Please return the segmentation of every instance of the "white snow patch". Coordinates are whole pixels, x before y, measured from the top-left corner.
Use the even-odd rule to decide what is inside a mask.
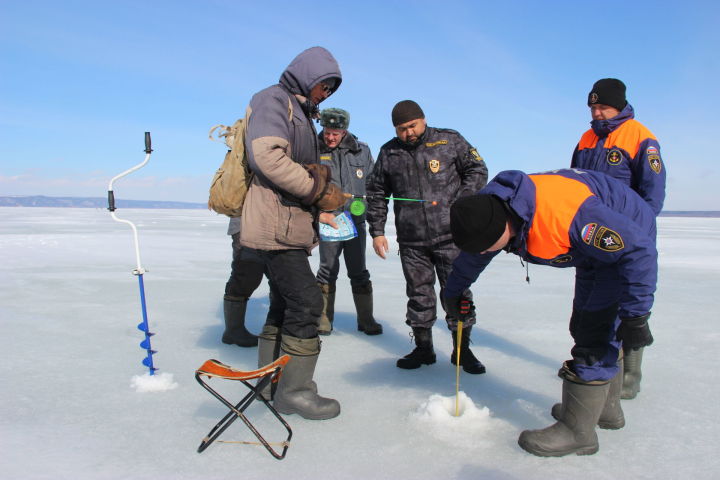
[[[423,402],[417,410],[410,414],[411,421],[424,432],[428,432],[438,439],[456,444],[465,440],[476,443],[490,440],[497,435],[498,431],[510,428],[507,423],[493,417],[490,409],[486,406],[478,407],[468,395],[461,391],[457,397],[453,396],[446,397],[438,394],[431,395],[427,401]]]
[[[154,392],[159,392],[172,390],[180,386],[173,379],[173,374],[165,372],[152,375],[146,372],[144,375],[136,375],[131,378],[131,388],[135,389],[137,393]]]

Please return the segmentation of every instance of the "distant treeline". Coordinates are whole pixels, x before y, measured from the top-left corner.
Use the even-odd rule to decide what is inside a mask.
[[[0,196],[0,207],[60,207],[83,208],[108,208],[108,199],[101,197],[59,197],[37,196]],[[126,200],[115,198],[115,204],[116,208],[178,209],[207,209],[207,205],[203,203],[199,203],[168,201]]]

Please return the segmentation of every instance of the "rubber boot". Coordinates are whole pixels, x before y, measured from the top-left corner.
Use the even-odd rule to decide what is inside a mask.
[[[619,369],[618,373],[612,379],[609,383],[609,387],[608,394],[605,405],[598,421],[598,427],[602,429],[610,429],[614,430],[623,428],[625,425],[624,413],[621,407],[620,394],[622,385],[623,359],[618,362]],[[557,421],[562,418],[563,412],[561,403],[557,403],[552,407],[551,414]]]
[[[634,399],[640,391],[640,385],[642,377],[642,372],[641,370],[644,346],[636,350],[626,350],[624,360],[625,360],[621,396],[622,399]]]
[[[378,335],[383,333],[382,325],[376,322],[373,315],[373,298],[372,281],[364,285],[352,287],[353,297],[356,309],[358,330],[368,335]]]
[[[522,432],[518,440],[519,446],[531,454],[544,457],[558,457],[574,453],[578,455],[587,455],[596,453],[599,449],[599,445],[595,428],[606,401],[609,387],[609,383],[599,384],[575,383],[564,378],[563,383],[562,406],[563,404],[562,418],[553,425],[541,430],[527,430]]]
[[[484,374],[486,370],[485,366],[475,357],[469,347],[472,326],[469,326],[462,329],[460,349],[460,364],[465,372],[472,374]],[[453,339],[453,351],[450,356],[450,360],[453,365],[457,365],[457,332],[451,332]]]
[[[318,283],[322,293],[323,299],[323,308],[318,329],[318,334],[326,336],[331,334],[333,327],[335,298],[336,288],[335,284],[326,284]]]
[[[433,349],[432,332],[431,328],[412,327],[413,334],[416,347],[411,353],[398,360],[396,364],[398,368],[405,369],[417,369],[423,364],[428,365],[436,363],[436,356]]]
[[[223,302],[224,308],[224,312],[225,330],[222,336],[222,342],[226,344],[232,344],[244,347],[252,347],[258,345],[258,337],[250,333],[245,327],[245,317],[248,299],[234,298],[231,300],[226,297]]]
[[[333,418],[340,414],[340,405],[338,401],[320,396],[314,388],[313,378],[319,354],[319,338],[303,339],[283,335],[280,354],[290,354],[291,359],[284,368],[274,396],[274,407],[282,414],[297,414],[306,419],[315,420],[321,420]]]
[[[259,336],[258,347],[258,368],[263,367],[273,362],[279,357],[280,343],[279,329],[272,325],[265,325]],[[270,383],[259,393],[267,400],[271,400],[277,385],[276,383]]]

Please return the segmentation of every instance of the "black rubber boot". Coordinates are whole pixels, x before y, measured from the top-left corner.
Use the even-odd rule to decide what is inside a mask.
[[[641,369],[644,347],[635,350],[629,349],[624,352],[625,356],[624,372],[622,384],[621,397],[623,399],[634,399],[640,391],[640,385],[642,377],[642,373]]]
[[[335,284],[326,284],[318,283],[323,297],[323,310],[321,314],[320,322],[318,328],[318,334],[326,336],[331,334],[333,328],[334,316],[334,311],[336,288]]]
[[[226,344],[232,344],[244,347],[252,347],[258,345],[258,337],[250,333],[245,326],[245,317],[248,300],[239,298],[231,300],[224,298],[224,312],[225,330],[222,336],[222,342]]]
[[[562,411],[562,417],[558,422],[544,429],[523,431],[518,440],[519,446],[531,454],[544,457],[558,457],[570,454],[587,455],[596,453],[599,449],[599,445],[595,428],[606,401],[609,387],[608,383],[598,385],[572,382],[563,378]]]
[[[284,368],[274,395],[274,406],[280,413],[289,414],[297,414],[306,419],[315,420],[321,420],[333,418],[340,414],[340,405],[338,401],[318,395],[313,378],[319,354],[319,338],[309,339],[302,339],[284,336],[280,353],[290,355],[291,359]],[[292,345],[292,351],[298,353],[291,353],[284,349]]]
[[[258,368],[263,367],[273,362],[279,357],[280,343],[279,331],[277,327],[270,325],[265,325],[259,336],[258,343]],[[271,400],[277,385],[278,384],[269,384],[259,393],[267,400]]]
[[[472,326],[462,328],[462,331],[460,349],[460,364],[466,373],[475,374],[484,374],[486,370],[485,366],[477,359],[469,348]],[[453,339],[453,352],[451,353],[450,360],[453,365],[457,365],[457,332],[453,332],[451,331]]]
[[[614,430],[623,428],[625,425],[624,413],[621,407],[620,398],[620,394],[622,385],[623,371],[623,360],[618,361],[619,371],[609,383],[609,387],[608,394],[605,405],[598,421],[598,427],[602,429],[610,429]],[[557,420],[561,419],[563,414],[562,403],[557,403],[552,407],[551,412],[552,416]]]
[[[373,315],[373,294],[372,283],[368,282],[367,284],[355,287],[352,287],[353,297],[356,309],[358,330],[368,335],[378,335],[383,333],[382,325],[376,322]]]
[[[411,353],[398,360],[396,364],[398,368],[405,369],[416,369],[423,365],[428,365],[436,363],[436,356],[433,349],[432,332],[431,328],[412,327],[416,347]]]

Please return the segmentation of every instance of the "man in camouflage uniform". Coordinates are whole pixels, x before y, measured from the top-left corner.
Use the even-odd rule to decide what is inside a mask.
[[[385,258],[389,246],[385,233],[389,197],[415,199],[420,201],[393,200],[397,238],[408,298],[406,322],[412,329],[416,347],[412,352],[397,361],[398,368],[413,369],[436,362],[432,339],[432,328],[437,317],[437,300],[435,290],[436,274],[442,289],[450,272],[452,264],[459,252],[452,240],[450,229],[450,205],[458,198],[475,193],[487,183],[487,169],[481,155],[455,130],[428,127],[422,109],[413,100],[403,100],[392,109],[392,119],[397,135],[381,148],[375,167],[366,184],[368,208],[367,217],[374,250],[381,258]],[[460,350],[460,362],[466,372],[476,374],[485,373],[485,368],[469,349],[470,332],[476,318],[472,313],[463,328]],[[453,341],[457,343],[457,318],[446,316],[447,325],[453,334]],[[451,355],[452,364],[456,364],[456,355]],[[464,294],[469,300],[472,294],[468,290]]]

